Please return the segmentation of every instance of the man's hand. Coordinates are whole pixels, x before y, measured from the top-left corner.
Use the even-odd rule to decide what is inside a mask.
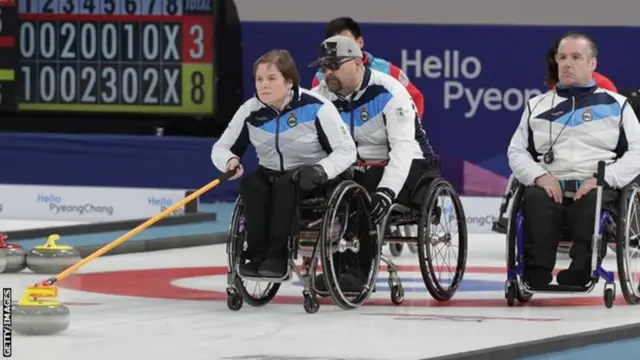
[[[583,182],[583,183],[574,196],[574,200],[578,200],[579,199],[590,192],[593,189],[597,187],[597,179],[593,177]]]
[[[228,179],[230,180],[234,180],[240,178],[243,174],[243,168],[239,160],[239,159],[234,157],[227,162],[226,166],[226,170],[227,172],[232,171],[236,171],[234,175]]]
[[[370,215],[375,225],[388,213],[391,206],[396,195],[390,190],[385,188],[381,188],[372,195],[371,200],[371,210]]]
[[[550,198],[551,198],[558,203],[562,203],[563,196],[561,187],[559,183],[556,178],[549,174],[546,174],[536,178],[535,183],[538,186],[544,189]]]
[[[295,171],[293,175],[293,180],[298,182],[300,188],[304,191],[310,191],[315,189],[319,185],[326,183],[328,178],[326,173],[321,165],[312,165],[310,166],[303,166]]]

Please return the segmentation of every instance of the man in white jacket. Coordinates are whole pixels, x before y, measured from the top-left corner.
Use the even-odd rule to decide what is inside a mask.
[[[596,179],[597,163],[602,160],[606,161],[605,184],[602,200],[604,205],[617,199],[619,189],[633,181],[640,173],[640,124],[626,97],[598,87],[592,78],[597,64],[597,46],[586,34],[568,33],[561,41],[556,55],[560,81],[556,89],[529,100],[508,149],[509,164],[517,180],[527,187],[523,195],[525,280],[534,288],[551,284],[559,239],[566,225],[570,242],[574,243],[570,251],[571,265],[557,275],[557,282],[562,285],[586,286],[590,279],[591,242],[596,204]]]

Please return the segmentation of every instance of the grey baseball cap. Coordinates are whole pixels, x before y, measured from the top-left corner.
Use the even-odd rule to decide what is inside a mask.
[[[363,58],[363,53],[355,40],[349,37],[341,35],[336,35],[323,41],[320,46],[318,59],[308,65],[311,67],[318,67],[322,62],[350,58]]]

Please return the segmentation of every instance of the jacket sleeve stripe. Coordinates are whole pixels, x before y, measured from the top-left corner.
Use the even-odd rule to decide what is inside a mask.
[[[327,102],[319,109],[317,116],[319,127],[322,129],[318,133],[319,138],[325,137],[327,145],[330,147],[331,151],[326,158],[322,159],[319,163],[326,172],[328,179],[332,179],[349,169],[356,162],[356,146],[341,117],[334,105]]]

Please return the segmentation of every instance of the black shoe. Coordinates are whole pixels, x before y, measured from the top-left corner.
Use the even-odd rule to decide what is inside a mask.
[[[272,257],[265,260],[259,268],[258,271],[261,276],[272,278],[280,278],[286,275],[288,268],[288,264],[285,258],[276,257]]]
[[[365,285],[365,279],[362,277],[352,273],[345,273],[340,276],[339,283],[340,290],[344,293],[360,293]]]
[[[589,283],[591,279],[590,272],[585,270],[579,270],[567,269],[559,272],[557,276],[557,280],[558,284],[568,286],[585,286]]]
[[[530,286],[534,288],[539,287],[543,287],[548,285],[552,282],[553,278],[552,271],[542,268],[534,267],[529,268],[525,268],[524,277],[525,282]]]
[[[261,261],[250,261],[248,262],[240,265],[239,268],[239,272],[241,276],[250,277],[259,277],[260,275],[258,271],[262,263]]]
[[[325,277],[323,273],[317,273],[315,277],[314,282],[314,286],[316,291],[321,292],[326,292],[328,291],[326,286]]]
[[[354,274],[350,273],[344,273],[339,277],[339,281],[338,285],[342,292],[360,292],[364,286],[364,279]],[[321,292],[328,292],[327,288],[324,274],[317,274],[314,281],[316,291]]]

